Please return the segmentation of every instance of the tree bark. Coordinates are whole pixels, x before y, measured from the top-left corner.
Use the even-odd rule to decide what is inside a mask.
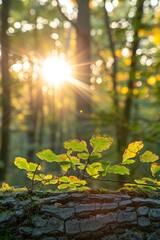
[[[9,0],[2,0],[1,15],[2,20],[1,18],[2,23],[1,28],[1,72],[2,92],[2,113],[1,134],[1,144],[0,159],[3,163],[4,166],[3,169],[0,169],[0,181],[4,181],[6,177],[6,173],[8,164],[9,154],[10,131],[10,119],[11,115],[10,94],[10,84],[11,86],[9,71],[9,36],[7,35],[8,23],[9,12],[11,1]]]
[[[72,193],[54,194],[46,198],[44,197],[42,192],[33,197],[24,201],[22,196],[17,194],[4,199],[4,194],[0,201],[0,206],[3,207],[3,213],[0,214],[0,228],[1,234],[3,237],[3,230],[8,233],[12,232],[12,239],[22,239],[59,240],[83,239],[88,240],[92,239],[107,240],[128,240],[132,239],[139,240],[156,240],[160,239],[160,196],[152,191],[149,196],[144,190],[141,194],[137,192],[128,193],[124,191],[120,193],[106,193],[102,194],[80,193]]]

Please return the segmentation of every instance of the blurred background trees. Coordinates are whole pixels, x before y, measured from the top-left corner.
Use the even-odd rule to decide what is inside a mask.
[[[91,135],[99,133],[108,135],[115,139],[114,146],[109,153],[109,158],[114,161],[119,160],[127,143],[133,140],[143,140],[147,147],[160,154],[160,72],[160,0],[83,0],[33,0],[22,0],[16,1],[4,0],[0,2],[1,14],[1,75],[0,86],[1,96],[0,107],[1,131],[0,158],[1,162],[5,167],[0,169],[0,180],[6,179],[14,184],[20,184],[16,178],[16,172],[12,170],[13,161],[16,156],[27,156],[32,161],[36,151],[46,148],[51,148],[57,153],[62,152],[62,141],[71,138],[88,139]]]

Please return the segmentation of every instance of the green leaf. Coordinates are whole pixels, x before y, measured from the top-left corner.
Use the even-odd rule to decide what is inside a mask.
[[[48,175],[43,174],[39,174],[39,175],[41,178],[42,179],[46,180],[50,180],[54,177],[50,174],[46,174]]]
[[[147,178],[148,177],[140,179],[135,179],[134,181],[139,184],[147,184],[145,185],[149,184],[147,185],[151,184],[155,184],[156,186],[160,186],[160,181],[156,180],[157,179]]]
[[[126,159],[128,160],[124,160],[122,163],[123,165],[127,165],[132,164],[136,161],[132,159]]]
[[[37,170],[41,170],[41,166],[35,163],[31,162],[28,164],[28,169],[29,171],[33,171],[33,172]]]
[[[64,148],[68,150],[71,150],[75,152],[84,152],[82,151],[88,152],[87,145],[88,144],[84,141],[83,140],[81,141],[74,139],[75,140],[65,141],[64,144]]]
[[[160,165],[157,163],[153,163],[151,166],[152,177],[153,175],[154,177],[156,173],[160,171]]]
[[[69,184],[60,184],[59,186],[58,184],[58,189],[61,190],[69,188]]]
[[[86,160],[89,158],[89,154],[87,153],[79,153],[78,152],[77,157],[81,159]]]
[[[143,155],[140,156],[140,161],[145,162],[154,162],[158,160],[159,159],[158,155],[155,154],[150,151],[146,151]]]
[[[102,166],[101,168],[101,163],[99,162],[95,162],[89,165],[88,166],[86,169],[87,173],[91,176],[95,178],[97,178],[99,175],[99,171],[103,171]]]
[[[46,150],[41,151],[36,154],[36,155],[39,159],[44,160],[48,162],[54,162],[55,160],[55,162],[59,161],[59,156],[58,156],[51,151],[50,149],[46,149]]]
[[[123,175],[129,175],[130,174],[129,169],[124,166],[118,165],[114,165],[109,167],[108,168],[106,171],[107,173],[111,173]]]
[[[67,183],[65,182],[69,183],[69,179],[68,176],[64,176],[60,178],[59,179],[60,182],[64,182]]]
[[[78,169],[83,170],[85,169],[85,164],[81,163],[78,165]]]
[[[72,156],[71,155],[70,160],[73,165],[79,165],[80,161],[79,158],[75,157],[76,156]]]
[[[79,191],[89,191],[91,189],[87,186],[81,186],[83,187],[79,187],[78,190]]]
[[[57,184],[57,180],[53,179],[46,181],[42,181],[42,184],[45,185],[52,185]]]
[[[35,174],[32,172],[27,172],[27,177],[32,180],[34,176],[34,180],[37,181],[42,181],[43,179],[39,174]]]
[[[102,157],[101,153],[91,153],[89,157],[91,159],[89,160],[94,160]]]
[[[94,154],[96,152],[101,152],[108,149],[112,144],[113,140],[112,138],[98,135],[94,136],[93,135],[90,141],[90,145],[92,146]]]
[[[110,162],[102,161],[101,160],[101,165],[102,169],[106,171],[106,169],[112,164]]]
[[[67,172],[68,170],[71,166],[70,162],[68,161],[61,161],[63,162],[59,162],[59,164],[62,169],[63,170]]]
[[[136,141],[131,143],[130,143],[125,151],[123,155],[122,162],[122,163],[127,160],[136,156],[137,153],[142,149],[144,145],[143,145],[142,141]]]
[[[26,159],[25,158],[17,157],[14,162],[14,163],[19,169],[23,169],[27,171],[29,170],[29,165]]]

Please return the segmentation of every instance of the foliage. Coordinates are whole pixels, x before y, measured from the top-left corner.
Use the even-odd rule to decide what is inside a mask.
[[[112,138],[104,136],[97,135],[90,138],[90,145],[89,147],[85,141],[74,140],[66,141],[64,143],[65,153],[57,155],[48,149],[38,152],[36,155],[41,162],[37,163],[29,162],[24,158],[18,157],[15,159],[14,164],[20,169],[25,170],[28,178],[32,181],[31,185],[28,189],[32,192],[39,182],[42,185],[55,185],[57,188],[57,190],[80,190],[88,190],[89,188],[87,180],[90,179],[94,180],[97,179],[102,180],[101,176],[102,177],[110,176],[108,174],[130,175],[129,165],[133,164],[138,161],[142,163],[150,163],[151,178],[147,177],[140,179],[136,179],[134,185],[141,187],[149,187],[152,189],[160,189],[160,181],[156,177],[160,170],[160,165],[156,162],[159,158],[158,156],[150,151],[146,151],[140,155],[140,152],[144,146],[142,141],[136,141],[129,144],[127,148],[123,153],[122,160],[118,164],[114,164],[110,161],[104,160],[102,156],[102,152],[109,149],[111,146],[113,141]],[[45,161],[51,164],[57,164],[60,166],[62,174],[59,176],[54,176],[51,174],[44,174],[39,170],[43,169],[42,165],[43,161]],[[111,177],[109,180],[112,181]],[[92,150],[88,149],[92,148]]]

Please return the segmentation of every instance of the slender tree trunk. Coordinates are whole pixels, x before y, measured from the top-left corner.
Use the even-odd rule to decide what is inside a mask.
[[[9,66],[9,62],[8,64],[9,58],[9,38],[7,34],[8,24],[9,11],[11,2],[10,0],[2,0],[1,17],[2,17],[1,22],[2,20],[1,31],[1,71],[2,71],[1,75],[2,79],[1,78],[2,84],[2,115],[1,136],[1,144],[0,159],[3,163],[4,164],[4,168],[0,170],[0,181],[4,181],[6,177],[6,173],[8,164],[9,152],[10,132],[10,128],[9,130],[10,124],[11,111],[10,98],[10,85]]]
[[[138,33],[141,27],[141,23],[143,15],[143,5],[145,0],[139,0],[141,1],[137,1],[136,9],[136,13],[134,19],[133,19],[134,39],[132,46],[132,53],[130,71],[128,85],[128,95],[127,95],[124,107],[123,116],[123,123],[121,126],[121,144],[120,148],[122,152],[126,146],[128,141],[129,133],[130,133],[129,126],[131,118],[132,109],[133,105],[133,92],[135,80],[135,76],[137,67],[137,59],[136,52],[138,48],[139,42],[140,40],[138,36]]]
[[[77,51],[76,62],[77,66],[76,71],[76,78],[84,84],[86,84],[89,88],[90,84],[90,62],[91,58],[90,53],[90,17],[89,0],[81,1],[83,0],[77,0],[78,8],[77,29]],[[83,134],[85,137],[86,132],[91,128],[90,113],[91,115],[91,95],[90,97],[86,96],[84,91],[80,88],[78,89],[79,93],[77,95],[77,113],[78,111],[77,120],[77,137],[79,138],[83,138]]]
[[[116,78],[118,70],[118,61],[115,52],[115,43],[113,39],[112,33],[112,29],[110,27],[110,19],[107,11],[105,8],[105,6],[106,0],[103,0],[104,4],[105,18],[106,31],[109,42],[109,46],[113,60],[112,73],[111,73],[113,89],[113,104],[115,119],[115,127],[117,143],[117,147],[118,157],[120,157],[122,156],[121,147],[121,137],[120,133],[121,123],[120,119],[121,117],[120,109],[118,97],[117,84],[117,78]]]

